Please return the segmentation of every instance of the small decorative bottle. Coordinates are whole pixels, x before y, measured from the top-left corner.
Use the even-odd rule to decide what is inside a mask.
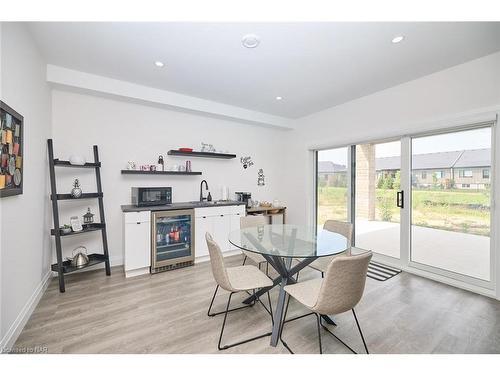
[[[164,171],[164,160],[162,155],[159,155],[158,160],[158,168],[161,168],[161,171]]]

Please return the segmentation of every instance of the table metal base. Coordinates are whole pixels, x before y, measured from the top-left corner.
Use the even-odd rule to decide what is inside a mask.
[[[245,304],[255,303],[256,299],[275,287],[279,284],[280,288],[276,309],[275,309],[273,326],[270,345],[274,347],[277,346],[282,325],[286,297],[285,286],[296,283],[296,274],[317,259],[316,257],[301,258],[300,261],[296,259],[296,263],[292,268],[292,258],[288,257],[284,258],[278,255],[272,255],[266,254],[266,249],[261,249],[263,250],[261,254],[272,267],[278,272],[279,276],[273,279],[273,285],[269,287],[263,288],[247,298],[242,302]],[[262,247],[257,239],[251,235],[247,234],[246,236],[257,249]],[[336,325],[332,319],[328,316],[322,314],[322,317],[326,323]],[[292,238],[289,245],[293,247],[296,232],[292,231]]]

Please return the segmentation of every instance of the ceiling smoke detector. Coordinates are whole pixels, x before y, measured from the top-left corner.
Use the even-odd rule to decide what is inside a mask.
[[[248,34],[242,37],[242,45],[247,48],[256,48],[260,43],[260,39],[257,35],[253,34]]]

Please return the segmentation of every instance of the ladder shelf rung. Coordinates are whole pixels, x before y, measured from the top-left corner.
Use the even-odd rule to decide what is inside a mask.
[[[82,195],[80,197],[76,198],[71,195],[72,194],[57,194],[57,200],[75,200],[84,199],[99,198],[103,197],[103,193],[82,193]],[[52,196],[51,194],[51,198],[52,200]]]

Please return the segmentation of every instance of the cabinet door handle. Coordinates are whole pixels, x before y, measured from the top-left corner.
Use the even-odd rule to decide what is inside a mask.
[[[136,222],[136,224],[142,224],[140,222]]]
[[[223,217],[225,215],[222,214],[219,216]]]
[[[206,218],[206,216],[202,216],[202,218]]]

